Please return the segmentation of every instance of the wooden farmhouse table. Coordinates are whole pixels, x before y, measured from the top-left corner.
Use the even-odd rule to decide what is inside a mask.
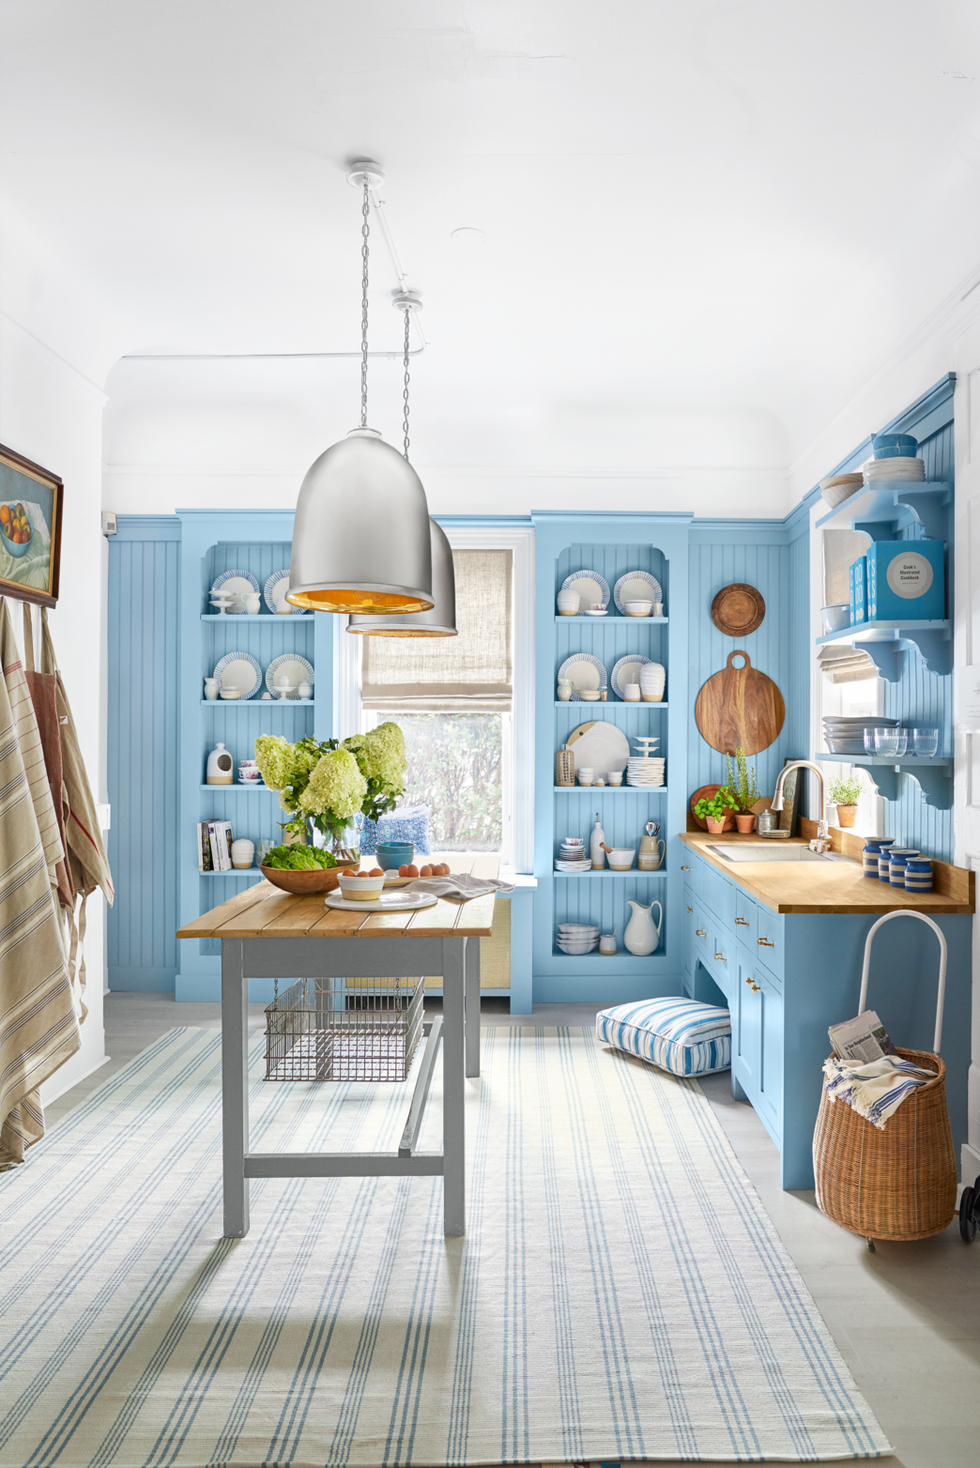
[[[494,893],[459,903],[441,899],[432,907],[406,912],[361,914],[325,907],[323,895],[304,897],[289,895],[262,881],[177,930],[178,939],[216,938],[221,942],[222,1072],[224,1237],[245,1237],[249,1228],[249,1178],[443,1175],[444,1183],[444,1232],[451,1236],[465,1232],[465,1187],[464,1080],[479,1075],[480,1014],[479,939],[493,935]],[[397,978],[442,974],[443,1014],[423,1027],[427,1039],[398,1152],[261,1153],[249,1152],[247,1047],[249,978]],[[439,1044],[443,1050],[443,1152],[421,1152],[416,1146]]]

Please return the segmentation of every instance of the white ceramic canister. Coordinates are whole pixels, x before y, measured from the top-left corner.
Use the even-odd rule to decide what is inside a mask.
[[[580,607],[580,598],[578,593],[570,589],[558,591],[557,598],[558,611],[560,615],[578,615]]]
[[[312,697],[312,686],[308,681],[304,680],[299,686],[298,691],[298,698],[302,701],[309,701]]]
[[[933,871],[932,864],[929,859],[918,856],[907,859],[905,870],[905,891],[910,892],[931,892],[933,888]]]
[[[255,847],[252,841],[243,838],[233,841],[230,854],[233,868],[243,870],[251,868],[254,861]]]
[[[206,785],[231,785],[234,780],[234,763],[231,755],[223,743],[219,743],[216,747],[208,756],[206,768]]]

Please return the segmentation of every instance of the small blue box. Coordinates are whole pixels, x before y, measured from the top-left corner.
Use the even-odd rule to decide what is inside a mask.
[[[866,557],[867,569],[866,614],[869,620],[901,621],[916,620],[944,620],[945,613],[944,541],[926,539],[914,541],[893,541],[875,542],[868,549]]]
[[[853,579],[852,610],[852,626],[867,621],[868,616],[866,592],[866,559],[862,556],[853,563],[850,569],[850,573]]]

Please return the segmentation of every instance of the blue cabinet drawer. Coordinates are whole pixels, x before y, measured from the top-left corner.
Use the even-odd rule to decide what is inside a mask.
[[[758,905],[739,886],[735,884],[733,902],[733,923],[736,940],[748,949],[754,948],[757,934]]]
[[[758,951],[758,959],[775,975],[782,975],[784,963],[784,922],[782,916],[774,913],[763,905],[758,905],[757,910],[755,941],[754,945]]]
[[[733,929],[734,909],[734,883],[711,867],[705,866],[703,877],[702,896],[705,904],[720,922],[727,931]]]
[[[700,897],[702,893],[702,881],[704,869],[704,863],[697,857],[690,853],[690,849],[682,844],[682,858],[680,868],[684,883],[690,886],[695,897]]]

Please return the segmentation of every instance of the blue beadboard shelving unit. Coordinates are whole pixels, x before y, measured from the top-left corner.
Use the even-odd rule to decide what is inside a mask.
[[[272,732],[292,742],[310,734],[322,740],[332,733],[333,653],[337,619],[306,614],[274,615],[264,605],[258,617],[215,615],[209,609],[209,589],[220,572],[239,568],[252,572],[262,592],[268,575],[289,565],[293,523],[292,511],[247,511],[177,511],[181,526],[180,667],[180,721],[178,857],[179,922],[184,922],[260,880],[259,870],[206,875],[198,871],[195,825],[203,819],[230,820],[234,837],[278,840],[283,816],[274,792],[241,786],[207,786],[204,779],[207,754],[219,741],[225,744],[235,761],[252,756],[257,735]],[[231,651],[251,652],[264,671],[275,656],[296,651],[314,665],[315,695],[310,702],[261,700],[264,684],[252,699],[241,701],[205,701],[202,680],[211,673],[219,658]],[[217,999],[220,993],[219,945],[212,940],[179,943],[175,991],[176,1000]],[[251,980],[249,997],[254,1002],[273,998],[272,981]]]

